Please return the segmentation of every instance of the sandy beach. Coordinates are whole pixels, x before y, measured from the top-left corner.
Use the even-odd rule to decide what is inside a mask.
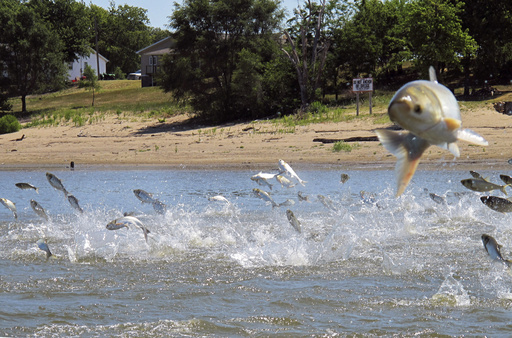
[[[308,165],[338,166],[344,168],[394,167],[395,158],[376,140],[349,142],[354,148],[350,151],[333,152],[333,143],[324,143],[317,140],[330,141],[349,138],[375,137],[374,129],[387,127],[392,124],[375,124],[369,119],[358,119],[347,122],[313,124],[295,127],[294,133],[289,128],[266,121],[227,124],[214,127],[199,126],[188,123],[189,117],[183,114],[163,121],[119,117],[112,113],[99,122],[78,127],[71,124],[49,127],[36,127],[24,129],[16,133],[0,135],[1,154],[0,169],[9,169],[21,167],[66,167],[73,161],[76,167],[85,166],[148,166],[246,168],[275,167],[279,158],[295,166]],[[439,168],[467,166],[476,169],[499,168],[512,168],[507,162],[512,156],[512,138],[509,133],[512,123],[512,117],[496,112],[490,105],[483,110],[475,111],[462,111],[463,127],[472,129],[486,138],[490,145],[486,147],[474,146],[462,141],[458,143],[461,151],[461,157],[456,159],[446,150],[434,146],[427,149],[418,168]]]

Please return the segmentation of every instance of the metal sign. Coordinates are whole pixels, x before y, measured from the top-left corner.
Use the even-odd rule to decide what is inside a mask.
[[[354,78],[353,81],[353,92],[372,92],[373,90],[373,78]]]

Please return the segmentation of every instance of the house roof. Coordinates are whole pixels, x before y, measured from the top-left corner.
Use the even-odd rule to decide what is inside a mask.
[[[157,42],[138,51],[136,53],[140,55],[163,55],[169,53],[174,46],[175,44],[175,40],[171,37],[173,36],[169,36]]]
[[[99,53],[98,52],[99,58],[100,58],[104,60],[106,64],[108,62],[110,61],[105,57]],[[89,47],[90,52],[89,55],[90,56],[92,54],[96,54],[96,50],[91,47]]]

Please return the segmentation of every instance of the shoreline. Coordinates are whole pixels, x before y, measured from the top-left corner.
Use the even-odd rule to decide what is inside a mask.
[[[324,168],[336,170],[394,170],[396,159],[375,138],[375,129],[389,127],[393,124],[375,124],[374,119],[362,118],[344,122],[319,123],[302,126],[287,127],[271,121],[254,121],[210,127],[189,125],[187,115],[173,116],[163,123],[156,120],[145,120],[136,116],[121,118],[113,114],[105,116],[101,121],[81,126],[62,124],[58,126],[26,128],[14,133],[0,135],[0,170],[66,169],[72,160],[75,164],[75,170],[128,170],[132,169],[215,170],[268,170],[277,169],[278,160],[282,159],[295,168]],[[470,128],[484,137],[489,143],[487,147],[476,146],[462,141],[457,142],[461,155],[457,160],[447,150],[434,146],[429,147],[422,156],[417,170],[488,170],[512,170],[512,166],[507,161],[512,158],[512,138],[508,132],[512,127],[512,117],[496,112],[491,105],[477,111],[462,111],[463,128]],[[342,151],[335,151],[333,142],[345,139],[357,139],[362,141],[344,143]],[[386,112],[374,112],[383,116]]]
[[[72,170],[69,165],[55,164],[37,164],[33,163],[17,164],[4,164],[0,165],[0,171],[16,171],[20,170],[27,171],[61,170],[78,171],[109,171],[150,170],[170,170],[177,171],[181,170],[200,171],[269,171],[278,170],[277,163],[245,163],[241,164],[235,163],[209,164],[87,164],[87,163],[76,165]],[[432,161],[425,163],[420,162],[416,171],[426,171],[449,170],[457,171],[468,170],[492,170],[501,171],[505,170],[512,171],[512,165],[505,161],[497,160],[493,162],[485,161],[456,161]],[[370,171],[395,170],[395,162],[347,162],[342,164],[326,163],[317,163],[301,162],[299,163],[294,163],[293,167],[300,170],[326,170],[349,171]]]

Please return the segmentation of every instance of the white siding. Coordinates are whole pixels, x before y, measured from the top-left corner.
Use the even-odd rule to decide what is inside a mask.
[[[77,78],[80,78],[86,66],[86,65],[90,65],[97,72],[96,52],[93,50],[91,50],[91,54],[89,56],[79,57],[79,59],[74,61],[72,65],[70,65],[68,73],[68,79],[73,80]],[[100,55],[99,62],[100,74],[106,73],[106,64],[107,60]]]

